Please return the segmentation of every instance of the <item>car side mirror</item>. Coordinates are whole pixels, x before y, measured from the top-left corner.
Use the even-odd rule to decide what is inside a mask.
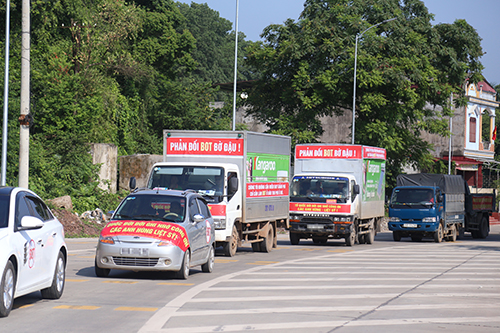
[[[135,177],[131,177],[129,183],[129,187],[131,191],[135,189],[136,187],[136,179]]]
[[[195,214],[193,217],[193,222],[197,223],[202,222],[206,219],[205,218],[202,214]]]
[[[36,229],[42,228],[44,225],[43,221],[36,217],[30,216],[24,216],[21,220],[21,229],[25,230]]]
[[[237,192],[238,188],[238,179],[237,177],[233,177],[229,179],[228,186],[228,195],[230,196]]]

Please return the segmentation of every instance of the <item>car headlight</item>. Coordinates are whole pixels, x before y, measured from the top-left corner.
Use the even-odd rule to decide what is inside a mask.
[[[157,246],[160,247],[165,246],[169,246],[174,245],[171,241],[160,241]]]
[[[226,229],[226,220],[225,218],[217,219],[219,218],[214,218],[214,228],[218,230],[221,230]]]
[[[422,222],[426,223],[431,222],[436,222],[436,217],[426,217],[422,219]]]
[[[100,244],[101,243],[108,244],[115,244],[115,242],[113,238],[114,237],[102,237],[102,235],[99,239]]]
[[[390,217],[389,222],[399,222],[402,220],[398,217]]]

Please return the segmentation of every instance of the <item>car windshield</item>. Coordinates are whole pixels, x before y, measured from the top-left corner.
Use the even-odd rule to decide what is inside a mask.
[[[434,193],[432,189],[420,189],[416,188],[400,189],[396,188],[393,192],[391,199],[391,206],[394,208],[421,208],[434,205]]]
[[[196,191],[210,201],[216,200],[216,198],[224,194],[224,169],[220,167],[173,166],[157,166],[154,168],[148,183],[148,188],[164,188],[178,190],[185,190],[190,189]]]
[[[326,201],[326,199],[335,199],[336,202],[345,203],[348,197],[348,179],[339,177],[309,176],[297,176],[292,179],[291,190],[291,201],[302,201],[305,197],[312,201]]]
[[[167,195],[149,194],[137,194],[135,195],[130,195],[124,199],[113,216],[113,220],[125,220],[158,221],[181,222],[184,220],[186,208],[186,201],[184,197],[171,196]]]
[[[3,196],[0,196],[0,228],[6,228],[8,225],[9,204],[9,196],[5,195],[1,195]]]

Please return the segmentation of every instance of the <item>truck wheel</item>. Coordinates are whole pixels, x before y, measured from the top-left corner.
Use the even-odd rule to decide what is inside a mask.
[[[14,266],[10,260],[6,264],[3,274],[2,278],[0,282],[0,317],[7,317],[12,309],[13,307],[15,291],[16,283],[16,272]]]
[[[273,229],[272,227],[269,227],[267,237],[265,237],[263,242],[260,243],[260,246],[261,252],[265,252],[267,253],[271,252],[274,240],[274,236]]]
[[[483,217],[480,223],[479,228],[478,234],[478,238],[484,239],[484,238],[488,237],[489,233],[489,225],[488,220],[486,216],[483,216]]]
[[[454,242],[457,240],[457,232],[458,234],[457,230],[456,225],[453,225],[451,228],[450,233],[452,234],[449,237],[449,241]]]
[[[367,234],[361,234],[363,235],[358,235],[358,243],[361,244],[365,244],[366,242],[366,238]]]
[[[369,233],[367,234],[365,234],[365,240],[367,244],[373,244],[376,232],[376,227],[375,229],[373,218],[371,222],[370,221]]]
[[[434,233],[434,240],[436,243],[440,243],[443,239],[443,228],[441,223],[439,223],[438,230],[437,229]]]
[[[393,240],[396,241],[400,241],[402,237],[401,236],[400,232],[396,231],[393,231]]]
[[[238,245],[239,240],[239,236],[238,231],[236,227],[234,224],[231,239],[229,242],[225,243],[223,248],[224,254],[225,256],[229,257],[233,257],[236,253]]]
[[[299,244],[300,238],[299,234],[291,232],[289,234],[290,241],[292,246],[293,245],[297,245]]]
[[[353,229],[349,235],[349,236],[345,238],[346,244],[346,246],[353,246],[355,243],[357,236],[356,230],[354,227]]]
[[[257,242],[255,243],[251,243],[253,252],[261,252],[261,242]]]

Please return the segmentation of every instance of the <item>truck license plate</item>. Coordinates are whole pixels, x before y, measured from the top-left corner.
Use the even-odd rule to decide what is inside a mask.
[[[404,226],[402,227],[409,228],[416,228],[419,226],[416,224],[406,223],[402,225]]]
[[[309,226],[308,224],[308,229],[317,230],[324,229],[324,226],[320,224],[310,224]]]

